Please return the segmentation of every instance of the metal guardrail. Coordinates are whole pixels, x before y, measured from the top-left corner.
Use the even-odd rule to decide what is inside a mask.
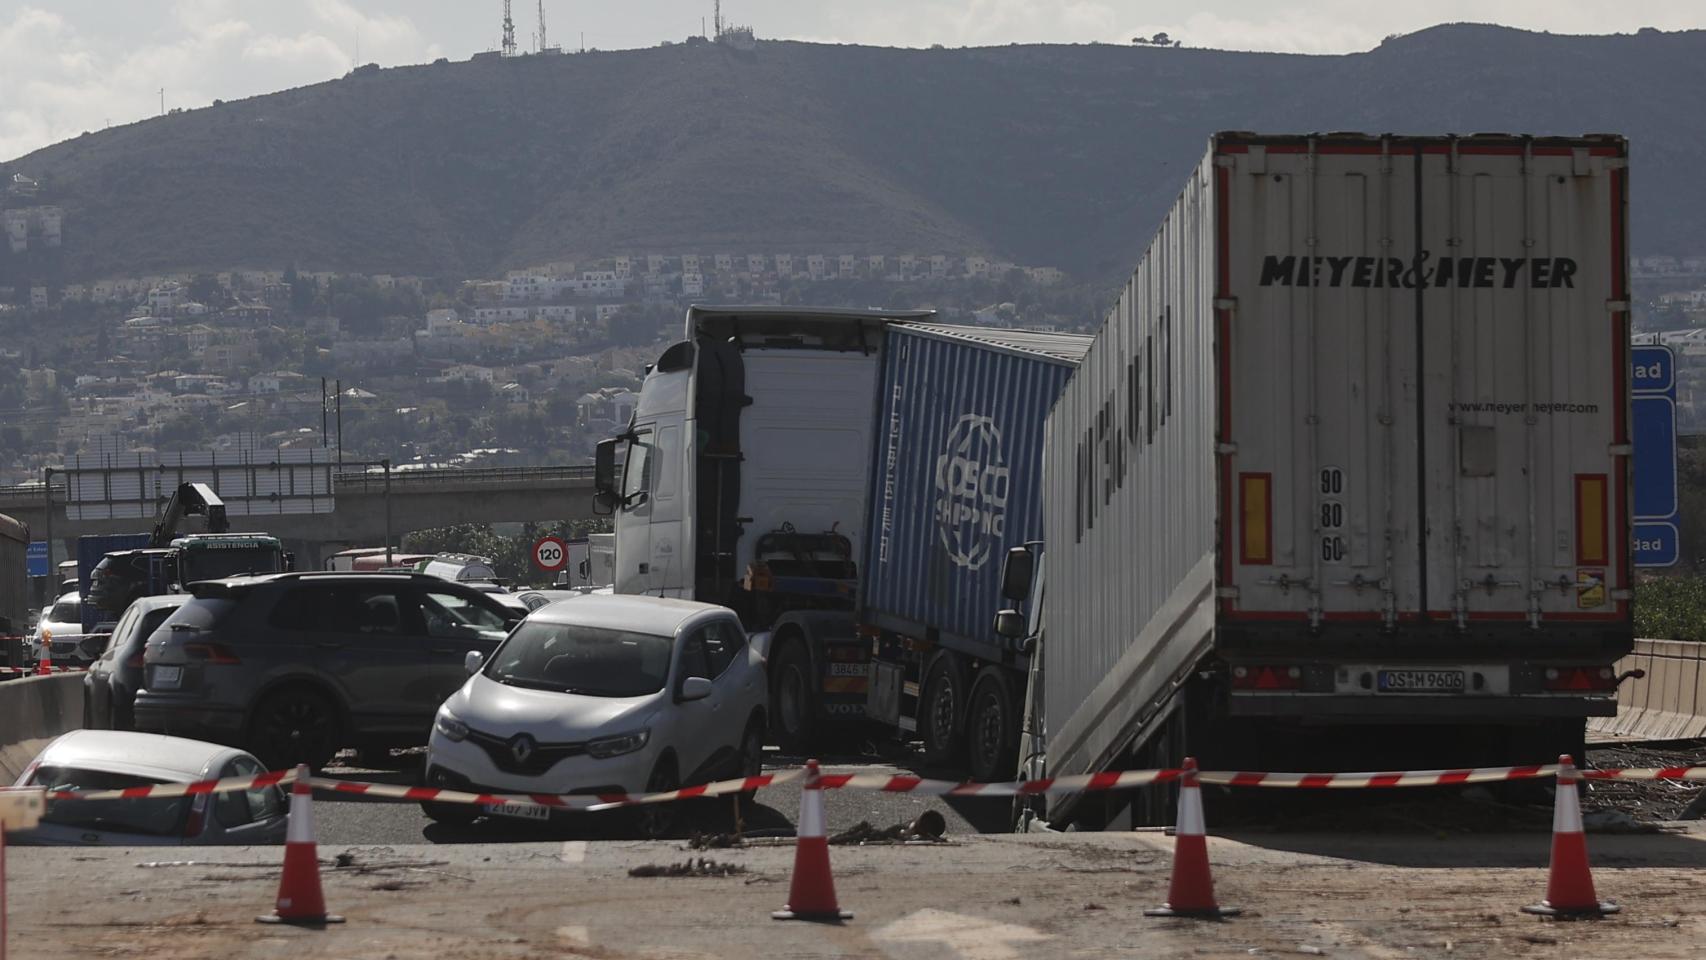
[[[589,465],[558,466],[403,469],[394,466],[390,473],[391,488],[447,483],[467,484],[472,483],[507,484],[551,481],[590,482],[594,468]],[[342,471],[333,474],[333,496],[340,489],[364,492],[369,489],[382,489],[385,483],[385,474],[382,468],[375,466],[362,471]],[[42,485],[36,484],[0,486],[0,502],[41,502],[45,497]],[[54,483],[55,504],[63,503],[65,490],[64,482]]]

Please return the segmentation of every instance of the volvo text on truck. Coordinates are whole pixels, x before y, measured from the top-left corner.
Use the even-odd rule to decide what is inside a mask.
[[[945,325],[926,313],[775,307],[693,307],[687,316],[687,339],[666,351],[645,378],[632,423],[623,435],[599,446],[597,485],[602,506],[615,512],[615,592],[683,597],[731,606],[753,630],[770,631],[771,723],[779,741],[801,750],[841,719],[876,720],[902,740],[920,739],[933,762],[966,760],[973,777],[1008,777],[1015,766],[1026,660],[1018,645],[995,635],[989,624],[1005,549],[1040,535],[1039,484],[1044,419],[1091,340],[1086,336]]]
[[[999,616],[1001,632],[1034,644],[1023,771],[1032,777],[1173,764],[1188,751],[1212,769],[1340,770],[1544,762],[1581,750],[1585,718],[1615,711],[1615,661],[1632,647],[1626,143],[1622,138],[1286,136],[1215,135],[1049,419],[1044,472],[1044,541],[1010,558],[1002,590],[1019,605]],[[1168,817],[1159,792],[1056,797],[1035,814],[1090,823]]]

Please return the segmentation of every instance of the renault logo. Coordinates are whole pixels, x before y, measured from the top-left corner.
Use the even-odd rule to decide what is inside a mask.
[[[537,746],[535,741],[530,735],[520,734],[511,740],[510,750],[514,759],[517,763],[525,763],[534,752]]]

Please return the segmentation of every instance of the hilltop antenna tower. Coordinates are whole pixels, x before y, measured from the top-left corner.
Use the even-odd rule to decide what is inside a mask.
[[[513,57],[517,55],[514,26],[512,15],[512,0],[504,0],[503,9],[504,14],[502,26],[502,57]]]
[[[714,30],[713,37],[720,39],[723,32],[723,22],[720,10],[720,0],[714,0],[714,16],[713,20]]]
[[[547,38],[544,0],[538,0],[538,40],[539,52],[543,53],[547,51],[549,47]]]

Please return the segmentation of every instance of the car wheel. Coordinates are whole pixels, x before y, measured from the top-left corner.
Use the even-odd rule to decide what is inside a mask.
[[[250,750],[275,770],[306,763],[313,770],[323,767],[341,748],[342,732],[336,706],[324,695],[306,688],[292,688],[272,694],[260,704],[251,722],[248,739]]]
[[[420,806],[425,816],[437,823],[454,827],[464,827],[472,824],[481,814],[480,808],[473,804],[430,802],[422,802]]]
[[[764,730],[761,722],[756,718],[749,722],[743,735],[739,750],[740,756],[740,770],[738,776],[745,778],[759,776],[763,773],[764,751]],[[743,804],[751,804],[756,796],[757,790],[749,790],[738,793]]]
[[[668,839],[672,838],[682,818],[680,806],[681,801],[640,805],[637,812],[639,832],[645,839]],[[645,792],[649,794],[671,791],[679,788],[680,782],[676,761],[672,755],[667,755],[659,759],[648,779]]]
[[[772,708],[776,737],[783,751],[797,755],[811,748],[814,737],[816,722],[810,664],[802,645],[796,642],[789,642],[784,646],[775,666],[775,677],[772,693]]]
[[[958,761],[963,743],[961,719],[964,715],[965,681],[963,668],[951,655],[937,657],[930,667],[919,708],[918,727],[923,743],[926,763],[935,766],[953,765]]]
[[[1000,782],[1012,779],[1016,771],[1018,736],[1018,724],[1013,708],[1010,688],[1000,668],[987,665],[978,675],[971,693],[967,725],[968,771],[972,780],[979,782]]]

